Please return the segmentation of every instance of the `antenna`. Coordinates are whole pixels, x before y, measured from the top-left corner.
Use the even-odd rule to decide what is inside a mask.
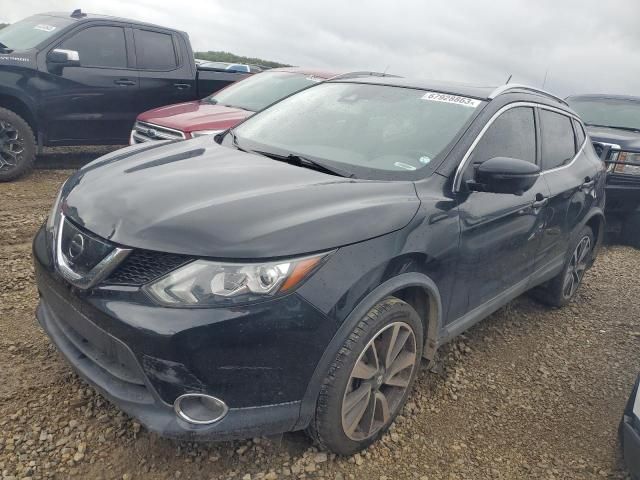
[[[76,9],[72,12],[71,17],[74,18],[79,18],[86,17],[86,13],[85,15],[81,10],[82,9]]]
[[[544,88],[547,80],[548,74],[549,69],[547,68],[545,72],[544,78],[542,86],[543,90]]]
[[[386,76],[387,72],[390,67],[390,65],[387,65],[383,72],[382,76]]]
[[[505,83],[506,84],[504,85],[509,84],[510,81],[512,77],[512,74],[510,74]]]

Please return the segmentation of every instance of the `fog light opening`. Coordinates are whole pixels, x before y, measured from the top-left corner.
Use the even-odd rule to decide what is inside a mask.
[[[215,397],[204,394],[192,393],[179,396],[174,403],[174,410],[179,418],[189,423],[200,425],[212,424],[222,419],[228,413],[228,407],[223,401]]]

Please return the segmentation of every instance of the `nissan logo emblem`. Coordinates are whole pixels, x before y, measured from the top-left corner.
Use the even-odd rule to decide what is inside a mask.
[[[155,138],[157,134],[156,130],[154,129],[148,129],[147,132],[146,131],[148,137]]]
[[[74,260],[78,258],[83,253],[84,249],[84,238],[81,234],[77,233],[72,238],[69,244],[68,249],[69,260]]]

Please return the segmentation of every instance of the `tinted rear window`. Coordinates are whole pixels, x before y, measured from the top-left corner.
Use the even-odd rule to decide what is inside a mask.
[[[540,111],[542,142],[542,166],[545,170],[559,167],[570,162],[576,154],[574,133],[572,125],[572,121],[568,116],[547,110],[541,109]]]
[[[576,136],[576,142],[577,148],[580,148],[584,142],[586,137],[586,135],[581,124],[577,120],[573,119]]]
[[[138,67],[142,69],[157,70],[171,70],[176,68],[177,64],[172,35],[168,34],[145,30],[136,29],[135,34],[136,54]]]

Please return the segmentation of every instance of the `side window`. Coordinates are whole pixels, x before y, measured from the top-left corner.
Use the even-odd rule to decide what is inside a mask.
[[[576,135],[576,148],[580,148],[584,142],[586,137],[586,135],[581,124],[576,120],[574,118],[573,122]]]
[[[135,29],[135,34],[136,54],[138,67],[142,69],[155,70],[174,70],[177,66],[177,62],[172,35],[146,30]]]
[[[127,68],[127,56],[124,29],[120,27],[106,26],[96,26],[84,29],[62,43],[58,48],[73,50],[79,52],[80,65],[84,67],[98,67]]]
[[[566,164],[576,155],[574,132],[572,125],[572,121],[568,116],[540,108],[542,152],[542,167],[544,170],[556,168]]]
[[[463,181],[470,180],[473,176],[474,167],[485,161],[495,157],[510,157],[536,163],[536,134],[534,112],[532,107],[516,107],[508,110],[499,116],[486,131],[472,153]]]

